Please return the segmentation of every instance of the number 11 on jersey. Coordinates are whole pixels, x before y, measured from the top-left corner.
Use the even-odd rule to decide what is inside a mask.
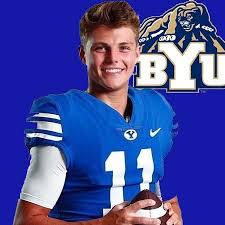
[[[107,214],[110,210],[110,209],[116,205],[121,203],[124,202],[123,188],[125,185],[125,172],[126,168],[125,159],[125,152],[123,151],[112,151],[109,156],[105,162],[105,171],[107,172],[111,171],[113,172],[112,179],[112,186],[110,189],[110,200],[111,208],[109,209],[103,209],[103,215]],[[137,167],[138,169],[142,168],[142,183],[140,183],[140,190],[149,189],[149,183],[151,183],[152,179],[152,175],[154,170],[154,166],[151,148],[146,148],[148,149],[141,149],[141,150],[137,158]]]

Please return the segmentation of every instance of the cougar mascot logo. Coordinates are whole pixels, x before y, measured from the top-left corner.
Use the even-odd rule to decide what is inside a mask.
[[[209,14],[206,7],[202,4],[197,3],[194,1],[190,1],[178,5],[166,12],[163,16],[159,17],[152,17],[145,19],[141,25],[140,32],[140,37],[139,41],[142,48],[142,53],[153,52],[158,52],[157,45],[158,42],[174,42],[181,50],[185,50],[188,45],[191,41],[200,41],[206,43],[206,51],[212,53],[218,53],[216,52],[225,53],[225,44],[223,40],[216,34],[216,29],[211,23]]]
[[[141,47],[141,55],[135,71],[134,86],[140,88],[161,88],[165,89],[169,92],[198,92],[200,88],[225,89],[225,43],[223,39],[217,35],[217,30],[211,22],[209,14],[205,5],[193,1],[189,1],[177,5],[173,8],[169,10],[159,17],[151,17],[144,20],[140,28],[140,32],[139,43]]]

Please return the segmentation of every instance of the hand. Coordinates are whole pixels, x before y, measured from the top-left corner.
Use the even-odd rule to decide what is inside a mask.
[[[164,208],[165,210],[169,210],[170,219],[168,220],[166,224],[169,225],[183,225],[182,219],[180,215],[179,217],[178,214],[174,212],[174,211],[172,207],[171,203],[167,202],[165,203],[164,204]]]
[[[109,224],[118,225],[131,225],[135,224],[150,225],[160,225],[161,221],[158,219],[154,219],[143,217],[137,217],[135,214],[138,210],[149,206],[153,206],[155,203],[155,201],[148,199],[144,200],[141,200],[129,205],[129,203],[125,202],[115,206],[111,209],[109,213],[102,218],[103,222],[104,225],[111,225]]]

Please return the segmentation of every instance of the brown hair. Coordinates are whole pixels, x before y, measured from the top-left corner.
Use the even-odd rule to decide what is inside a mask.
[[[118,28],[122,26],[127,26],[131,28],[135,34],[136,38],[136,40],[138,43],[140,24],[139,17],[133,9],[127,2],[123,1],[109,1],[107,2],[99,3],[88,9],[81,19],[80,22],[80,37],[82,45],[85,45],[89,36],[94,29],[101,25],[104,25],[111,28]]]

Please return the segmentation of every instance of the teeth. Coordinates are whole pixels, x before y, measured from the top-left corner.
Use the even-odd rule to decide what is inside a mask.
[[[122,69],[112,68],[114,69],[105,69],[106,72],[113,73],[118,73],[122,71]]]

